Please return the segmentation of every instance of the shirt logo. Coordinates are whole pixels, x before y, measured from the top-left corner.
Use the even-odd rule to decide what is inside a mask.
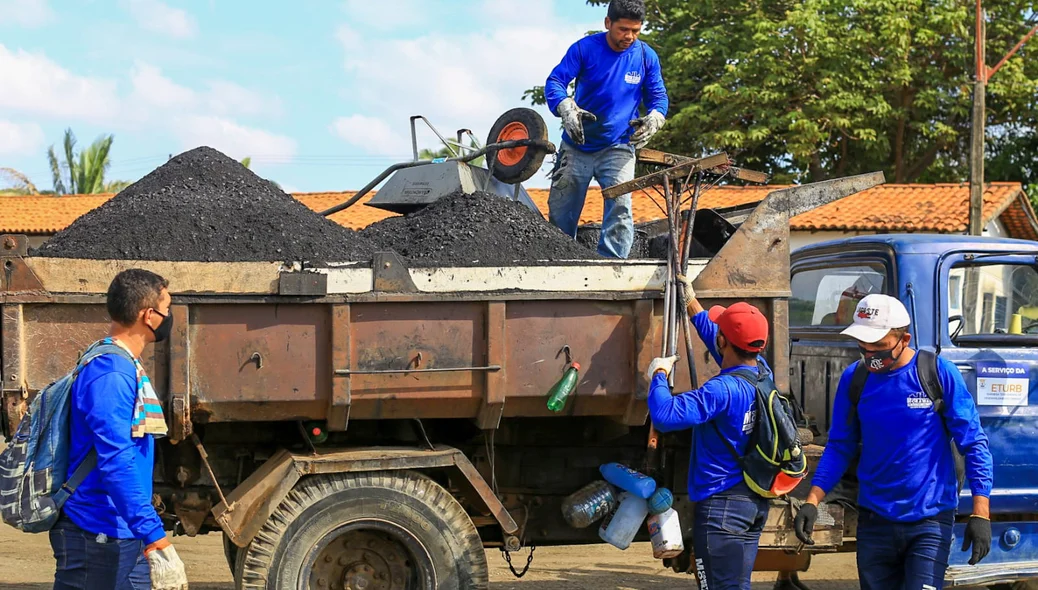
[[[630,71],[625,74],[625,81],[629,84],[639,84],[641,81],[641,75],[639,71]]]
[[[910,394],[906,399],[908,409],[928,409],[933,407],[933,402],[924,392],[921,391]]]
[[[750,410],[745,413],[742,429],[742,432],[745,434],[752,432],[753,430],[756,418],[756,410]]]

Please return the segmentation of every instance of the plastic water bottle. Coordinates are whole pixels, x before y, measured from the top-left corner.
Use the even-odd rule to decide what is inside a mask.
[[[561,379],[549,390],[547,404],[548,409],[553,412],[559,412],[563,410],[570,394],[574,391],[578,381],[580,365],[574,362],[564,373]]]
[[[563,517],[569,525],[575,528],[586,528],[616,509],[619,503],[619,491],[606,481],[598,480],[587,485],[570,495],[563,501],[562,508]]]
[[[648,500],[649,510],[650,515],[656,515],[664,513],[672,507],[673,503],[673,494],[669,489],[660,487],[656,490]]]
[[[648,514],[648,506],[646,500],[630,493],[625,492],[620,495],[620,503],[616,510],[608,515],[599,528],[599,535],[602,540],[622,550],[627,549],[630,545]]]
[[[661,559],[676,557],[684,551],[681,528],[678,513],[671,508],[660,514],[650,516],[648,520],[648,528],[650,535],[654,558]]]
[[[656,490],[656,482],[651,478],[618,463],[609,463],[600,466],[600,471],[606,481],[643,499],[649,499]]]

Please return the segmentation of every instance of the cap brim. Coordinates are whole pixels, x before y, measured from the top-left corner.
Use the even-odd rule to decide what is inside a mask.
[[[862,342],[871,344],[883,339],[891,330],[884,328],[878,328],[857,324],[853,324],[841,332],[842,335],[848,336]]]
[[[708,313],[708,317],[712,322],[716,323],[719,317],[725,312],[727,308],[719,305],[715,305],[709,309]]]

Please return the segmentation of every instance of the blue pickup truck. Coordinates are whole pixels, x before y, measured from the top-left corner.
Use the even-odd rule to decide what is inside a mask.
[[[863,236],[810,245],[796,250],[791,257],[791,295],[789,312],[791,392],[801,404],[822,444],[830,425],[832,405],[840,375],[858,356],[856,345],[839,333],[850,321],[858,301],[868,293],[884,293],[902,299],[911,314],[914,346],[934,350],[957,365],[976,401],[994,459],[994,489],[991,499],[993,539],[991,554],[978,566],[967,566],[968,555],[954,541],[946,581],[947,587],[982,586],[1003,589],[1038,588],[1038,559],[1038,242],[983,237],[908,234]],[[972,507],[968,486],[960,494],[959,512],[968,515]],[[846,540],[853,540],[855,518],[849,515]],[[965,526],[960,522],[954,530],[960,540]]]

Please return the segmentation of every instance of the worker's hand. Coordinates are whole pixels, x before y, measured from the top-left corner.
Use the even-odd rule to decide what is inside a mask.
[[[636,148],[640,148],[645,146],[653,135],[657,133],[662,128],[665,123],[665,117],[656,110],[652,110],[645,116],[628,122],[635,130],[630,139],[630,143]]]
[[[812,537],[813,531],[818,515],[818,507],[814,504],[808,503],[804,503],[797,513],[794,519],[794,531],[798,539],[802,542],[808,545],[814,545],[815,543]]]
[[[188,590],[188,583],[184,566],[173,545],[164,538],[151,544],[145,550],[145,556],[149,564],[152,590]]]
[[[584,143],[585,139],[583,125],[583,120],[597,121],[597,117],[591,112],[581,109],[572,98],[567,98],[560,103],[557,109],[559,115],[562,119],[564,129],[569,137],[574,143],[579,145]]]
[[[990,551],[992,539],[992,534],[990,520],[981,516],[976,515],[972,515],[969,520],[963,538],[962,551],[966,551],[972,544],[972,554],[968,562],[970,566],[980,562]]]
[[[676,279],[682,286],[683,290],[684,302],[686,306],[694,299],[696,298],[696,294],[692,285],[692,281],[687,277],[681,274],[676,274]]]
[[[661,371],[665,373],[668,379],[673,369],[673,368],[679,357],[675,355],[675,356],[655,358],[650,364],[647,371],[647,378],[651,380],[656,373]]]

